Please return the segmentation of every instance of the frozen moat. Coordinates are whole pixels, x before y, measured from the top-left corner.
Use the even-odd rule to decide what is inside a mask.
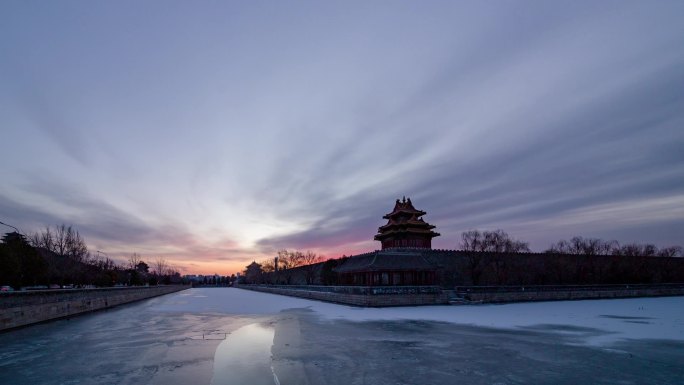
[[[272,366],[271,350],[274,339],[274,327],[254,323],[244,326],[229,335],[218,345],[214,358],[214,367],[211,385],[238,385],[242,384],[267,385],[280,384]]]
[[[193,289],[67,320],[56,321],[0,334],[0,384],[311,384],[536,384],[617,383],[684,384],[684,297],[509,304],[505,305],[416,307],[404,308],[363,309],[236,289]]]

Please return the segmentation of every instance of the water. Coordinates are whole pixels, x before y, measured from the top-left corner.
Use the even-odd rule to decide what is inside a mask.
[[[242,384],[261,385],[280,385],[272,366],[271,352],[274,336],[274,328],[255,323],[243,327],[228,335],[218,346],[215,353],[213,375],[211,385],[238,385]]]
[[[258,324],[268,322],[269,317],[259,317],[183,312],[161,312],[155,309],[163,302],[184,300],[184,296],[173,294],[74,318],[46,323],[0,334],[0,385],[63,385],[68,384],[91,385],[138,385],[223,384],[239,383],[248,384],[274,383],[271,365],[270,349],[273,341],[274,331]],[[229,365],[231,354],[239,360],[239,365]],[[250,374],[237,374],[244,369]]]

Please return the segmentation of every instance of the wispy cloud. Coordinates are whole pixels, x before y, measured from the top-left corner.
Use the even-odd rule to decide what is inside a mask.
[[[570,3],[392,3],[310,2],[295,6],[274,3],[272,13],[257,5],[224,3],[204,7],[148,2],[146,17],[130,4],[81,4],[68,12],[60,7],[32,8],[13,3],[0,5],[0,48],[7,53],[0,61],[0,124],[4,130],[0,215],[27,231],[62,222],[76,225],[92,244],[122,254],[135,250],[172,259],[190,271],[232,266],[271,255],[279,248],[311,249],[331,256],[379,247],[371,240],[396,198],[409,195],[443,236],[435,240],[436,247],[456,247],[460,231],[477,227],[504,228],[541,249],[560,238],[581,234],[680,244],[684,218],[676,206],[684,195],[684,130],[684,35],[682,2],[583,1]],[[63,23],[81,16],[83,23]],[[151,12],[162,5],[167,12]]]

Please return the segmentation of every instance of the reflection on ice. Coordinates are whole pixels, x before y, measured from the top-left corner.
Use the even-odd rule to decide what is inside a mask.
[[[271,349],[274,337],[274,328],[256,324],[250,324],[239,329],[228,336],[217,348],[214,359],[214,369],[211,384],[216,385],[248,384],[255,385],[267,385],[280,384],[271,366]]]

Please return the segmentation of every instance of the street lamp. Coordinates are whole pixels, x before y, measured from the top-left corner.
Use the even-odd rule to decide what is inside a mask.
[[[3,222],[0,222],[0,225],[4,225],[12,228],[19,234],[23,235],[19,229],[11,225],[7,224]]]

